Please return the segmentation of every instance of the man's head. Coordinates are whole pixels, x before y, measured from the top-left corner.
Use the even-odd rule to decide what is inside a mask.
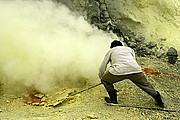
[[[111,48],[118,46],[123,46],[123,44],[119,41],[117,40],[115,40],[112,42],[111,43],[110,49]]]

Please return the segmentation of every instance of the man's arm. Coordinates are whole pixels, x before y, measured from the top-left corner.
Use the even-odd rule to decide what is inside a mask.
[[[99,74],[98,74],[100,79],[101,79],[103,75],[106,70],[107,64],[109,63],[110,59],[110,58],[112,51],[111,50],[107,52],[103,60],[103,61],[100,66],[99,70]]]
[[[131,53],[134,59],[135,59],[135,53],[133,49],[131,49],[132,51],[132,53]]]

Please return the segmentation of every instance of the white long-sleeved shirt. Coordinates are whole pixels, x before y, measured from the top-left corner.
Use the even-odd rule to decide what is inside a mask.
[[[114,47],[107,52],[101,65],[99,69],[99,76],[101,79],[103,75],[106,70],[106,68],[111,74],[116,75],[125,75],[129,74],[142,72],[141,68],[136,61],[135,56],[134,50],[129,47],[123,46],[116,46],[118,47]],[[108,69],[107,68],[107,64],[108,66],[109,61],[111,65]]]

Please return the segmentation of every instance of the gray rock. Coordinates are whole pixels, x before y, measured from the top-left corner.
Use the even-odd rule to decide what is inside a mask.
[[[175,64],[178,58],[175,56],[168,56],[168,62],[171,64]]]
[[[177,50],[175,48],[171,47],[168,49],[167,55],[168,57],[168,62],[171,64],[175,64],[178,58],[177,59],[178,55]]]
[[[153,55],[154,53],[152,50],[148,49],[146,49],[145,54],[148,55]]]
[[[101,13],[101,17],[104,18],[110,18],[109,13],[106,11],[102,11]]]
[[[167,52],[167,56],[178,56],[177,50],[175,48],[171,47],[170,47]]]
[[[131,37],[129,40],[129,41],[134,42],[135,42],[137,41],[133,38],[135,37]]]
[[[157,44],[151,41],[152,42],[148,42],[150,43],[146,46],[151,49],[157,46]]]
[[[107,9],[107,7],[105,3],[101,3],[99,8],[100,8],[101,11],[106,11]]]
[[[87,12],[87,16],[89,16],[89,14],[93,14],[94,15],[98,17],[100,16],[100,14],[99,3],[97,2],[92,2],[92,4],[91,2],[87,8],[86,7]],[[93,15],[91,15],[91,16],[92,16]]]
[[[157,58],[163,58],[161,57],[165,54],[163,52],[159,51],[158,51],[156,55]]]
[[[105,3],[107,1],[105,0],[98,0],[100,4],[101,3]]]
[[[135,40],[138,42],[143,42],[145,39],[144,35],[140,34],[138,34],[135,36]]]
[[[136,48],[137,46],[138,45],[134,42],[129,42],[128,46],[132,48]]]

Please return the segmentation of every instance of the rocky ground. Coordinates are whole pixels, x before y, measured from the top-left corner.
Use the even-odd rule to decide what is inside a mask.
[[[9,94],[1,93],[0,102],[0,120],[86,120],[90,119],[107,120],[175,120],[180,119],[180,112],[170,112],[144,109],[128,107],[113,106],[109,106],[104,102],[104,98],[107,94],[103,86],[101,84],[100,86],[74,96],[69,99],[62,101],[62,103],[53,107],[54,106],[44,106],[46,105],[39,106],[26,104],[24,101],[24,96],[26,93]],[[142,67],[151,69],[148,69],[150,73],[149,76],[147,71],[146,75],[150,83],[161,93],[164,98],[166,105],[166,109],[180,110],[180,64],[178,63],[174,65],[170,65],[165,61],[161,61],[157,59],[153,58],[137,58],[138,62]],[[128,80],[126,80],[115,84],[115,86],[118,91],[118,101],[120,105],[136,106],[153,107],[157,107],[154,100]],[[74,88],[72,89],[80,90],[89,86]],[[52,93],[61,92],[56,89]],[[154,74],[158,72],[159,74]],[[63,89],[66,90],[67,88]]]

